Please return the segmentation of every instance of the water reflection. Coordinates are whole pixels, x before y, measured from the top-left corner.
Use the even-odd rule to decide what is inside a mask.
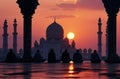
[[[25,64],[23,64],[23,71],[24,69],[23,74],[24,75],[23,79],[31,79],[31,72],[32,74],[31,68],[31,64],[29,63]]]
[[[79,74],[79,70],[77,70],[76,71],[75,66],[73,62],[74,61],[70,61],[70,63],[68,65],[68,74],[63,78],[68,79],[80,79],[80,76],[77,74]]]
[[[103,62],[100,64],[92,64],[89,62],[85,62],[81,64],[76,64],[72,62],[71,62],[67,64],[59,63],[53,64],[49,64],[45,63],[47,64],[41,63],[43,64],[39,64],[31,63],[33,64],[27,63],[26,64],[20,63],[0,63],[0,79],[120,79],[120,64],[107,64]]]
[[[17,72],[17,68],[16,64],[12,64],[8,63],[10,64],[4,63],[3,64],[5,65],[1,65],[0,68],[0,79],[14,79],[12,78],[17,79],[17,77],[13,76],[15,75],[11,73],[16,73]]]
[[[106,69],[106,71],[101,71],[99,75],[102,77],[106,78],[107,79],[120,79],[120,64],[105,64],[105,66],[104,66]],[[101,77],[101,79],[102,79],[102,78]]]
[[[71,61],[69,64],[69,71],[68,69],[69,76],[73,76],[74,72],[74,63]]]

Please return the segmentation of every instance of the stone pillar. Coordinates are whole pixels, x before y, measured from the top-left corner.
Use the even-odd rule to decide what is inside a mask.
[[[13,51],[16,55],[17,53],[17,33],[18,35],[17,30],[17,22],[15,18],[14,20],[14,24],[13,25],[14,29],[13,34]]]
[[[102,23],[101,22],[101,18],[99,18],[98,23],[98,30],[97,35],[98,33],[98,53],[100,57],[101,59],[102,57],[102,33],[101,29]]]
[[[31,46],[32,42],[31,44],[32,40],[31,42],[32,36],[32,16],[35,12],[35,10],[37,7],[38,4],[39,6],[38,0],[17,0],[17,2],[20,8],[21,8],[21,12],[23,16],[24,20],[24,37],[23,35],[24,39],[24,44],[23,48],[24,50],[23,61],[26,62],[30,62],[32,57],[31,54]]]
[[[108,23],[107,21],[106,30],[106,57],[108,57]]]
[[[119,0],[102,0],[104,4],[105,10],[106,8],[106,12],[108,15],[108,20],[107,24],[108,22],[107,29],[107,41],[108,53],[107,60],[106,61],[110,63],[114,63],[119,62],[119,58],[116,52],[116,35],[117,37],[116,32],[116,17],[119,10]]]

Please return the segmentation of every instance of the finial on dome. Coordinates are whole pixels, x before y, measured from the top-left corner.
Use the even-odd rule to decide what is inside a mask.
[[[15,24],[17,21],[15,17],[14,22]]]
[[[54,22],[56,22],[56,15],[54,18]]]
[[[98,22],[101,23],[101,18],[100,19],[99,17]]]

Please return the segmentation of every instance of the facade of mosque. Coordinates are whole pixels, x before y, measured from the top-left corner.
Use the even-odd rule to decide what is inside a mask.
[[[48,59],[48,54],[51,49],[55,52],[56,58],[58,60],[62,59],[61,58],[62,53],[66,50],[69,52],[71,59],[73,55],[73,54],[76,50],[75,46],[75,42],[73,41],[70,45],[69,42],[68,38],[64,38],[64,31],[61,25],[54,21],[53,23],[49,25],[46,31],[46,39],[44,38],[40,38],[39,44],[36,40],[34,43],[34,46],[32,50],[32,56],[34,56],[34,54],[35,54],[37,50],[39,50],[41,55],[43,58],[44,59]]]
[[[55,21],[49,25],[46,30],[46,38],[40,38],[39,42],[37,41],[34,42],[34,45],[31,50],[32,51],[31,54],[33,58],[39,49],[39,53],[43,59],[47,60],[48,59],[48,55],[51,50],[53,50],[55,54],[57,60],[61,60],[62,53],[66,50],[67,50],[69,54],[71,59],[73,58],[73,55],[76,51],[77,50],[75,46],[76,44],[74,40],[70,43],[69,44],[69,40],[68,38],[64,38],[64,30],[62,26]],[[3,31],[4,29],[3,34],[3,48],[0,48],[0,61],[6,60],[5,59],[5,58],[8,52],[8,36],[7,29],[8,25],[7,24],[7,20],[4,21]],[[13,36],[13,51],[17,56],[17,57],[21,58],[23,57],[23,53],[24,53],[23,49],[20,49],[18,53],[17,50],[17,33],[18,35],[17,30],[17,22],[15,18],[13,26],[14,27]],[[82,51],[82,49],[79,49],[79,54],[80,52],[83,58],[83,60],[90,60],[90,57],[93,52],[91,48],[87,49],[85,47]],[[102,54],[99,51],[102,51],[102,46],[98,46],[98,50],[99,49],[98,53]],[[100,43],[100,45],[102,40],[101,38],[99,34],[98,33],[99,38],[98,39],[98,43]],[[102,26],[98,24],[99,28],[100,27]]]

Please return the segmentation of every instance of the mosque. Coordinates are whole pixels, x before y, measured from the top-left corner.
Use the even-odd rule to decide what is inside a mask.
[[[62,53],[63,52],[66,50],[68,50],[69,53],[71,57],[72,58],[73,53],[76,51],[74,39],[70,45],[69,42],[68,38],[64,38],[64,31],[61,25],[59,24],[55,21],[47,27],[46,34],[46,40],[45,38],[41,38],[39,42],[39,44],[36,40],[34,43],[34,47],[32,49],[32,55],[33,57],[35,53],[38,49],[40,52],[40,53],[44,59],[47,59],[48,58],[48,54],[51,49],[53,49],[56,55],[56,59],[59,60],[60,60]]]
[[[43,38],[40,38],[39,42],[37,41],[34,42],[34,45],[31,50],[32,52],[31,54],[33,58],[34,56],[39,49],[39,53],[42,57],[42,58],[47,60],[48,58],[48,53],[49,53],[51,49],[55,52],[56,58],[58,60],[62,59],[61,58],[62,53],[66,50],[67,50],[70,55],[71,60],[73,56],[73,55],[76,51],[77,50],[75,46],[76,44],[74,40],[70,43],[69,44],[69,40],[68,38],[64,38],[64,30],[60,24],[59,24],[55,21],[49,25],[46,30],[46,39],[42,37]],[[0,61],[1,61],[5,60],[8,50],[8,36],[7,29],[8,25],[7,24],[7,20],[4,21],[3,34],[3,48],[0,48]],[[17,29],[17,22],[15,18],[13,25],[14,29],[13,34],[13,51],[18,57],[22,58],[24,52],[23,49],[20,49],[18,53],[17,50],[17,34],[18,36]],[[102,35],[101,28],[102,22],[101,24],[101,20],[99,17],[98,24],[98,33],[97,31],[98,37],[98,53],[101,57],[102,49]],[[79,49],[79,53],[81,53],[83,58],[83,60],[90,60],[90,56],[92,52],[92,49],[90,48],[86,49],[87,48],[83,49]]]

